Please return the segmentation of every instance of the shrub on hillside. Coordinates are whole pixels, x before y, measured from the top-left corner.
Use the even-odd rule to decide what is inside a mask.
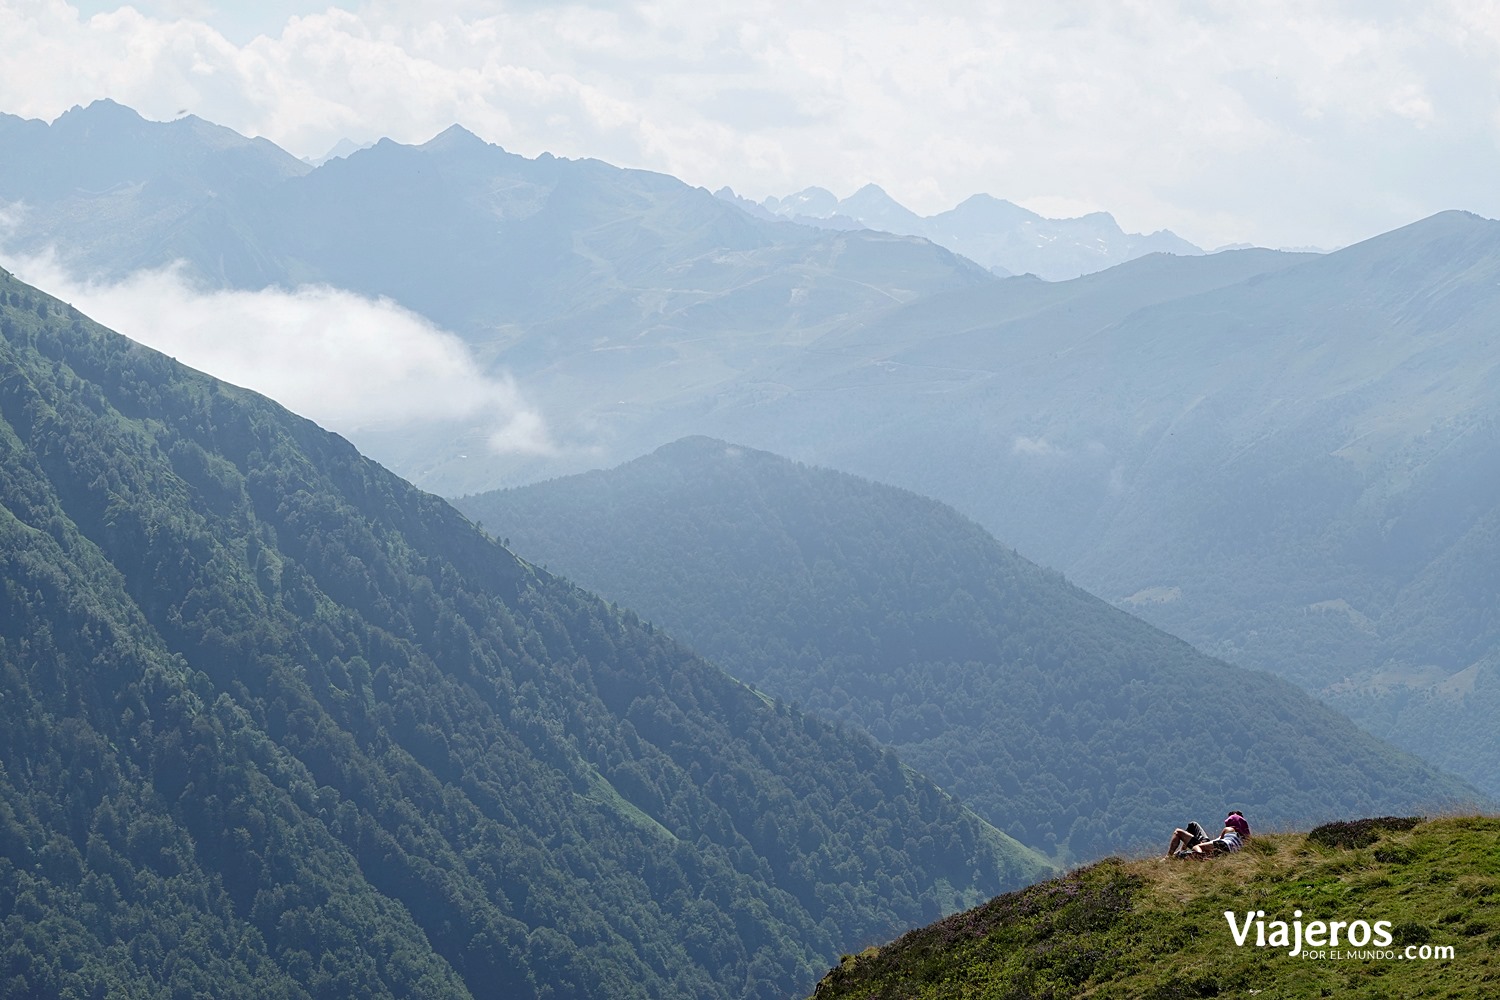
[[[1355,849],[1368,846],[1378,840],[1382,832],[1410,830],[1422,821],[1423,817],[1395,817],[1389,816],[1351,821],[1336,821],[1315,828],[1308,833],[1307,839],[1311,842],[1332,848]]]

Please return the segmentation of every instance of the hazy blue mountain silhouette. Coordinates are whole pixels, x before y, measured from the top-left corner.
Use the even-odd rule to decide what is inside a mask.
[[[753,217],[667,175],[616,168],[599,161],[517,157],[455,126],[419,147],[384,141],[313,168],[263,140],[250,140],[193,118],[153,123],[110,101],[69,111],[51,125],[7,116],[0,122],[7,147],[0,165],[0,196],[26,206],[9,245],[19,253],[54,247],[87,272],[107,277],[179,261],[209,284],[247,288],[316,281],[368,294],[387,295],[490,349],[515,368],[557,360],[539,342],[564,352],[578,348],[571,338],[648,334],[730,318],[744,331],[757,323],[723,303],[749,297],[761,283],[800,288],[797,316],[783,316],[781,327],[811,328],[869,307],[986,279],[981,269],[923,241],[865,232],[839,236]],[[509,326],[544,321],[547,327],[524,347],[505,353]],[[222,255],[259,257],[264,273],[226,272],[216,261]],[[214,238],[205,246],[178,235],[184,220],[199,215],[194,239]]]
[[[717,392],[715,411],[697,429],[913,488],[951,502],[1027,554],[1218,656],[1282,673],[1344,705],[1369,725],[1495,792],[1500,789],[1500,747],[1481,721],[1497,696],[1493,673],[1500,628],[1493,610],[1500,384],[1492,338],[1500,308],[1500,224],[1452,211],[1325,256],[1240,251],[1199,258],[1151,257],[1064,284],[1010,280],[989,288],[936,295],[824,337],[803,356],[769,367]],[[1462,722],[1434,728],[1429,721],[1446,712]]]
[[[1166,230],[1148,234],[1126,234],[1109,213],[1098,212],[1071,219],[1052,219],[987,194],[975,194],[950,210],[926,218],[910,211],[875,184],[868,184],[842,200],[825,189],[814,187],[784,198],[768,198],[759,206],[768,213],[810,225],[844,229],[852,222],[876,230],[922,237],[982,264],[998,275],[1035,274],[1047,280],[1063,280],[1105,269],[1151,253],[1198,255],[1202,249]],[[720,196],[734,197],[727,189]]]
[[[400,302],[466,339],[486,367],[521,377],[529,396],[545,404],[552,429],[576,464],[602,444],[599,429],[629,441],[645,408],[737,373],[854,318],[937,291],[993,281],[982,268],[925,240],[870,231],[830,232],[757,217],[666,175],[614,167],[599,161],[516,156],[455,126],[418,147],[385,141],[314,168],[269,145],[193,119],[155,124],[109,101],[66,113],[53,124],[4,118],[0,196],[21,204],[6,249],[22,254],[54,249],[74,270],[110,279],[176,262],[203,287],[257,288],[322,283]],[[492,484],[505,475],[488,456],[481,429],[445,427],[426,436],[396,435],[370,442],[386,462],[438,489]],[[511,475],[545,474],[545,464],[509,470]]]

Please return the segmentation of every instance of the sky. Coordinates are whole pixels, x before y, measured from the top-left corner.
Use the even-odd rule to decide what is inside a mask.
[[[1343,246],[1448,208],[1500,215],[1500,0],[1433,0],[1429,3],[1160,0],[786,4],[762,0],[546,3],[540,0],[318,3],[145,0],[128,7],[107,1],[0,0],[0,111],[50,121],[73,105],[108,96],[160,121],[188,112],[315,158],[341,140],[423,142],[455,122],[515,153],[585,157],[665,172],[713,190],[726,185],[755,200],[819,185],[843,197],[871,181],[920,214],[935,214],[980,191],[1056,217],[1107,209],[1130,231],[1171,230],[1200,245]]]
[[[517,154],[592,157],[760,200],[819,185],[843,197],[872,182],[921,215],[938,213],[979,192],[1010,200],[1054,218],[1107,210],[1131,233],[1167,228],[1207,249],[1232,244],[1335,249],[1452,207],[1500,218],[1500,0],[1314,2],[1187,0],[781,3],[764,0],[662,0],[354,2],[147,0],[126,7],[109,0],[0,0],[0,112],[51,121],[71,107],[108,97],[158,121],[192,114],[316,159],[343,140],[423,143],[455,122]],[[0,263],[119,331],[205,371],[260,391],[356,441],[385,422],[479,425],[495,454],[558,454],[548,415],[506,373],[484,371],[457,337],[391,302],[324,287],[234,292],[194,287],[173,267],[109,282],[66,271],[51,253],[17,260],[0,249]],[[0,245],[18,209],[0,204]]]

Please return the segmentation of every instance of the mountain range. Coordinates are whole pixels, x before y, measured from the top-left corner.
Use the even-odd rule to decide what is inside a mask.
[[[1203,256],[1152,254],[1066,282],[1001,277],[924,239],[861,229],[821,231],[756,214],[668,177],[586,161],[515,157],[456,128],[419,147],[385,142],[314,169],[276,148],[191,118],[156,124],[102,101],[47,124],[0,117],[0,196],[16,204],[7,245],[14,253],[53,248],[76,267],[115,276],[177,260],[208,285],[253,288],[321,282],[399,301],[462,336],[485,371],[513,373],[559,443],[551,454],[494,454],[479,423],[384,427],[356,440],[419,485],[455,496],[619,463],[690,434],[704,434],[885,481],[947,502],[1026,555],[1221,658],[1286,676],[1355,715],[1365,726],[1500,795],[1500,744],[1484,722],[1500,697],[1494,486],[1497,379],[1490,335],[1496,315],[1497,224],[1449,212],[1324,256],[1248,249]],[[870,191],[860,203],[876,218],[883,201]],[[791,208],[821,211],[814,191]]]
[[[864,728],[1001,828],[1064,862],[1154,844],[1198,809],[1239,807],[1265,824],[1281,826],[1343,815],[1433,809],[1478,797],[1475,792],[1379,742],[1283,679],[1217,662],[1027,561],[950,508],[909,492],[706,438],[693,437],[620,467],[457,500],[457,506],[551,568],[644,615],[767,694]]]
[[[53,251],[73,271],[106,280],[177,263],[185,278],[207,288],[257,289],[321,284],[394,301],[462,337],[484,370],[512,374],[545,406],[549,425],[575,468],[614,437],[629,438],[643,409],[760,363],[849,319],[925,294],[994,280],[982,267],[921,239],[868,231],[837,233],[757,218],[668,176],[586,160],[517,157],[455,126],[419,147],[385,141],[314,168],[263,140],[252,140],[192,117],[154,123],[111,101],[98,101],[46,123],[0,115],[0,199],[15,204],[5,248],[17,256]],[[411,480],[442,489],[492,485],[499,464],[520,476],[547,470],[544,460],[491,455],[482,426],[443,426],[361,439]]]
[[[1050,867],[865,736],[773,701],[692,654],[657,629],[517,557],[442,501],[398,479],[340,439],[264,398],[207,377],[107,330],[34,288],[0,274],[0,913],[0,993],[11,996],[781,997],[803,987],[842,950],[1030,881]]]
[[[1497,692],[1495,481],[1500,375],[1491,342],[1500,304],[1500,224],[1461,213],[1447,213],[1322,257],[1246,250],[1200,258],[1147,258],[1067,283],[1019,282],[930,297],[824,337],[804,354],[719,390],[712,415],[693,414],[698,431],[876,478],[950,502],[1029,556],[1223,659],[1280,672],[1352,712],[1366,725],[1494,792],[1500,789],[1500,745],[1484,723]]]
[[[840,230],[863,228],[921,237],[980,263],[999,276],[1033,274],[1047,280],[1063,280],[1105,269],[1151,253],[1198,255],[1205,251],[1165,229],[1149,234],[1126,234],[1108,212],[1095,212],[1071,219],[1052,219],[988,194],[975,194],[951,209],[932,216],[920,216],[900,204],[877,185],[868,184],[843,200],[824,189],[815,186],[782,198],[770,197],[758,204],[739,198],[729,189],[721,189],[717,194],[750,210],[812,226]]]
[[[669,177],[600,163],[509,154],[456,126],[418,147],[386,141],[311,165],[274,146],[191,116],[157,123],[103,99],[46,123],[0,114],[0,201],[12,205],[3,248],[18,257],[53,252],[75,273],[106,281],[174,264],[198,287],[251,290],[323,284],[397,302],[463,338],[485,371],[515,376],[541,407],[562,451],[554,456],[490,455],[485,428],[471,424],[363,430],[358,442],[412,480],[449,494],[585,468],[602,452],[621,460],[649,446],[655,412],[802,348],[829,329],[938,291],[989,283],[1000,253],[1014,269],[1058,278],[1151,252],[1200,253],[1169,234],[1127,238],[1106,215],[1052,221],[988,196],[976,196],[949,212],[922,221],[872,186],[835,205],[862,220],[840,229],[793,208],[815,211],[817,198],[785,199],[782,216],[740,199],[716,198]]]

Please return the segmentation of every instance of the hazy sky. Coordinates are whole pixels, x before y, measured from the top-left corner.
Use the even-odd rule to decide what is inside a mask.
[[[989,192],[1054,216],[1108,208],[1129,231],[1168,228],[1207,247],[1244,240],[1273,246],[1346,244],[1449,207],[1500,217],[1500,0],[1297,2],[890,2],[787,4],[756,0],[632,2],[367,2],[333,7],[290,1],[149,0],[137,3],[0,0],[0,111],[51,120],[70,106],[108,96],[161,120],[186,110],[305,155],[320,155],[341,137],[422,142],[455,121],[516,153],[598,157],[620,165],[658,169],[713,189],[726,184],[754,199],[817,184],[844,196],[871,180],[920,213],[937,212],[976,192]]]

